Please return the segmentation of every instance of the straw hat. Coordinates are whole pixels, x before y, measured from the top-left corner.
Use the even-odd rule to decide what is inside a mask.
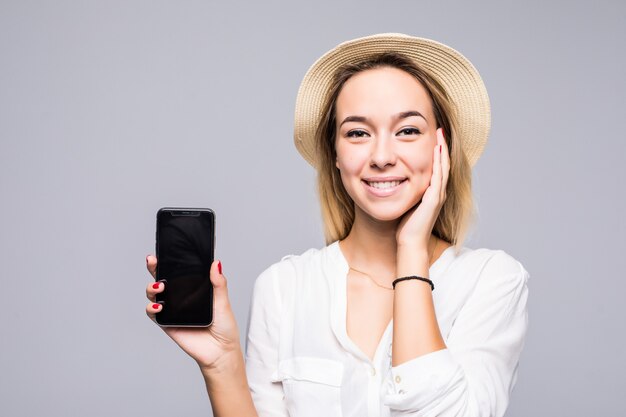
[[[414,60],[441,84],[450,98],[458,119],[459,127],[457,134],[463,141],[463,148],[472,167],[481,154],[487,141],[491,122],[489,98],[481,77],[469,60],[452,48],[433,40],[396,33],[383,33],[360,38],[344,42],[327,52],[312,65],[305,75],[298,92],[295,110],[294,142],[299,152],[312,166],[316,167],[315,131],[321,117],[322,108],[326,102],[334,72],[342,65],[356,63],[376,54],[391,51],[400,53]]]

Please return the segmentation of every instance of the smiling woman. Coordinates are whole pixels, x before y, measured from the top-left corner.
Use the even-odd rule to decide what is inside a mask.
[[[442,86],[414,61],[398,53],[390,52],[377,55],[357,63],[344,65],[338,69],[329,87],[329,98],[323,108],[315,139],[317,145],[318,187],[327,243],[345,238],[352,227],[355,208],[353,200],[343,186],[341,172],[331,168],[338,163],[336,141],[342,133],[357,137],[368,134],[359,130],[346,132],[344,124],[352,126],[356,123],[364,123],[369,120],[364,116],[346,115],[344,108],[336,109],[342,104],[357,106],[372,102],[380,107],[363,110],[377,113],[378,108],[382,108],[383,112],[392,113],[394,108],[401,108],[400,99],[405,98],[405,106],[392,122],[407,122],[413,120],[415,124],[411,135],[407,135],[406,127],[401,133],[411,138],[427,135],[431,141],[420,140],[420,144],[431,143],[435,130],[439,128],[448,133],[446,139],[450,152],[452,172],[446,188],[448,195],[433,229],[434,235],[453,244],[462,244],[474,214],[471,187],[471,168],[461,142],[453,140],[458,132],[457,121],[452,105]],[[351,85],[357,84],[361,91],[373,97],[350,96]],[[395,78],[388,72],[396,72],[397,88],[392,91],[386,82]],[[378,82],[363,88],[370,83],[362,77]],[[406,107],[417,105],[423,112]],[[337,119],[342,120],[337,129]],[[338,100],[342,91],[343,101]],[[378,87],[375,93],[370,87]]]
[[[505,413],[516,377],[527,328],[528,273],[516,259],[501,250],[471,249],[462,245],[472,218],[471,168],[484,149],[490,126],[489,100],[479,74],[467,59],[452,48],[430,40],[399,34],[380,34],[342,43],[317,60],[305,75],[297,96],[294,141],[302,156],[316,169],[327,247],[287,256],[267,268],[255,281],[244,353],[240,349],[237,326],[229,304],[225,278],[218,262],[210,269],[215,297],[214,323],[207,329],[164,329],[201,367],[215,415],[234,416],[482,416],[500,417]],[[148,286],[148,299],[167,289],[164,282]],[[149,304],[146,311],[152,319],[162,310],[158,304]],[[148,269],[154,274],[156,258],[148,257]]]

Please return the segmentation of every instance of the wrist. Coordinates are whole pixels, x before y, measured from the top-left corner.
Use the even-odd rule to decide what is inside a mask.
[[[397,247],[399,252],[401,249],[413,251],[427,251],[428,247],[428,240],[418,239],[405,239],[397,241]]]
[[[406,258],[424,260],[428,261],[429,256],[428,245],[423,243],[413,242],[398,243],[396,254],[396,260],[399,261]]]
[[[223,354],[214,362],[210,365],[204,365],[198,364],[202,374],[206,380],[213,379],[222,378],[225,376],[231,376],[236,374],[240,371],[245,368],[245,365],[242,352],[240,348],[236,348]]]
[[[429,265],[429,254],[426,246],[419,244],[405,244],[397,247],[396,266],[396,278],[405,276],[416,275],[424,277],[428,277]]]
[[[243,355],[241,349],[240,349],[223,354],[218,361],[211,366],[200,366],[213,411],[213,415],[227,417],[233,416],[238,417],[244,416],[249,417],[258,417],[252,398],[250,389],[248,384]]]

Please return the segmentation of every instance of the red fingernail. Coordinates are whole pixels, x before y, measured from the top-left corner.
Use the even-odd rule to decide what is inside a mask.
[[[222,273],[222,268],[221,261],[218,261],[218,270],[221,275]]]
[[[442,151],[442,145],[440,145],[440,155]]]
[[[152,305],[153,309],[158,309],[160,306],[160,304],[156,303]]]
[[[152,289],[158,289],[159,287],[159,283],[157,282],[158,283],[154,283],[152,287],[154,288]]]

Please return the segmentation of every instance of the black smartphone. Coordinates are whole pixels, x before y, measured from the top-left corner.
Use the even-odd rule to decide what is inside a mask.
[[[156,225],[156,254],[157,258],[156,281],[165,280],[165,290],[156,295],[156,301],[162,304],[162,310],[156,314],[156,322],[162,326],[174,326],[205,327],[211,325],[213,318],[213,287],[210,281],[210,267],[214,259],[215,227],[215,213],[209,208],[170,208],[166,207],[158,210]]]

